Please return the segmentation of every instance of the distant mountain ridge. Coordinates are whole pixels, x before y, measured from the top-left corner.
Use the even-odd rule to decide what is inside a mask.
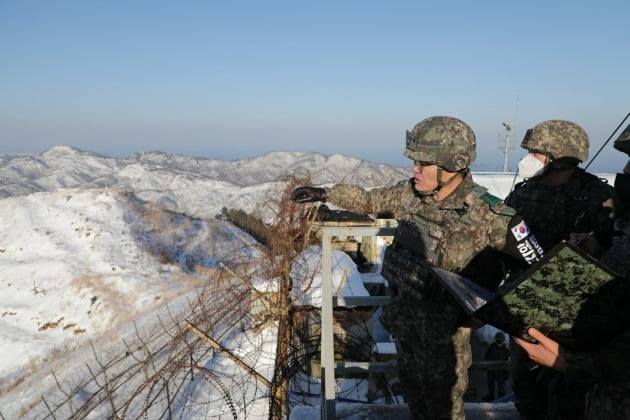
[[[114,158],[59,145],[37,155],[0,155],[0,300],[3,314],[0,318],[0,350],[4,356],[0,368],[0,418],[42,418],[54,411],[56,418],[70,418],[86,399],[104,405],[89,416],[105,417],[107,397],[101,400],[92,384],[107,383],[89,369],[95,356],[120,354],[122,363],[167,360],[175,353],[159,350],[160,358],[137,359],[130,354],[145,353],[146,341],[129,347],[133,337],[148,337],[164,325],[163,321],[189,315],[190,305],[219,263],[231,260],[246,264],[258,251],[255,241],[237,227],[213,218],[223,206],[249,211],[277,192],[277,177],[286,172],[308,169],[317,183],[346,182],[366,186],[388,185],[411,176],[411,169],[399,169],[340,155],[326,156],[315,153],[277,152],[247,160],[225,161],[189,157],[158,152],[138,153],[126,158]],[[475,180],[499,196],[504,197],[517,179],[513,174],[474,174]],[[209,395],[208,401],[222,401],[223,388],[207,387],[203,381],[185,379],[186,395]],[[237,394],[230,400],[247,402],[248,418],[264,418],[244,396],[254,388],[243,388],[241,381],[228,387]],[[239,335],[241,331],[226,339],[258,360],[261,348],[247,349],[256,339]],[[195,397],[176,414],[189,419],[200,415],[203,404]],[[131,376],[152,391],[159,382],[146,382],[147,370],[140,368]],[[242,369],[234,364],[237,374],[222,370],[223,378],[241,378]],[[124,376],[124,386],[118,387],[125,399],[132,389]],[[272,291],[273,281],[261,275],[259,281]],[[210,355],[222,369],[234,365]],[[62,409],[50,408],[49,402],[63,405]],[[318,263],[309,264],[306,271],[314,271]],[[274,371],[257,370],[270,378]],[[263,369],[273,366],[263,357]],[[144,398],[136,398],[145,410]],[[264,397],[256,384],[255,394]],[[277,332],[270,330],[269,336],[277,337]],[[340,266],[338,272],[351,273]],[[170,341],[173,336],[160,334]]]
[[[283,175],[308,170],[315,184],[346,182],[367,187],[392,184],[409,176],[410,171],[383,164],[378,164],[339,154],[328,156],[312,152],[275,152],[249,159],[227,161],[170,154],[162,152],[139,152],[125,158],[113,158],[67,146],[55,146],[38,155],[18,155],[0,154],[0,198],[16,196],[65,188],[94,188],[105,187],[133,192],[143,199],[159,203],[172,210],[185,212],[197,217],[211,217],[219,211],[217,202],[227,207],[251,210],[268,189],[273,184]]]

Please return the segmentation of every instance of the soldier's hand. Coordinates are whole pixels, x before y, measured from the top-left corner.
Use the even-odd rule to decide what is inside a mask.
[[[309,186],[302,186],[295,189],[292,193],[290,198],[293,202],[300,203],[315,202],[319,201],[324,202],[326,201],[326,192],[324,188],[315,187]]]
[[[592,233],[579,233],[571,232],[568,242],[573,245],[578,247],[589,254],[596,257],[601,249],[601,247],[599,243]]]
[[[561,372],[566,372],[566,361],[564,348],[557,342],[549,338],[535,328],[528,328],[528,334],[538,342],[536,343],[530,343],[522,339],[515,337],[513,338],[515,342],[525,350],[530,358],[537,363],[544,366],[550,367]]]

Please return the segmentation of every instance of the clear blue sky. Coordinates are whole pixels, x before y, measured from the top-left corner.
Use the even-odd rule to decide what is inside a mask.
[[[341,153],[383,163],[406,165],[410,162],[402,156],[405,130],[430,115],[453,115],[466,121],[478,134],[477,170],[501,170],[504,160],[497,141],[505,133],[502,122],[513,122],[510,159],[512,169],[524,152],[518,147],[526,128],[546,119],[569,119],[582,125],[591,136],[591,157],[630,110],[629,1],[365,1],[297,1],[107,0],[0,0],[0,153],[41,152],[54,145],[65,144],[114,157],[155,150],[193,156],[226,159],[253,157],[272,151],[313,151],[325,154]],[[627,158],[608,145],[589,169],[609,172],[622,168]]]

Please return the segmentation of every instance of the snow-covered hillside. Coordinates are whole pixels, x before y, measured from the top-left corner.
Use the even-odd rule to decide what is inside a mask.
[[[75,353],[94,340],[105,340],[105,346],[119,346],[133,324],[142,318],[157,323],[155,316],[169,304],[175,312],[191,303],[208,280],[207,271],[216,268],[219,263],[240,256],[244,260],[252,255],[243,239],[248,236],[232,225],[213,219],[222,207],[251,210],[277,186],[277,180],[283,173],[309,170],[317,183],[349,182],[369,187],[389,184],[409,176],[410,172],[339,155],[326,157],[318,154],[279,152],[253,159],[228,162],[157,153],[142,153],[123,159],[110,158],[60,145],[39,155],[25,156],[0,155],[0,351],[0,413],[6,418],[16,418],[23,415],[44,417],[40,395],[57,386],[50,374],[51,369],[68,373],[86,361]],[[477,173],[474,179],[500,197],[505,196],[515,180],[513,174],[491,174]],[[345,287],[356,288],[359,275],[349,259],[337,258],[337,273],[351,273]],[[197,418],[195,412],[181,407],[180,418]],[[315,258],[313,249],[309,249],[307,259]],[[262,404],[258,413],[264,413],[267,407]],[[255,408],[247,407],[248,413],[257,413]],[[607,173],[606,178],[612,181],[614,175]],[[269,375],[268,366],[260,368]]]
[[[162,217],[150,212],[162,212],[139,204],[133,196],[106,189],[69,189],[0,199],[0,237],[0,280],[1,334],[0,346],[4,361],[0,375],[6,375],[8,368],[21,366],[53,351],[62,351],[64,341],[91,337],[115,328],[130,316],[153,310],[179,293],[184,293],[200,284],[203,279],[185,271],[184,256],[188,265],[195,258],[198,265],[212,267],[230,248],[230,242],[237,238],[229,234],[230,227],[222,224],[190,219],[177,226],[151,225]]]
[[[308,170],[314,182],[318,184],[341,181],[363,185],[367,187],[391,184],[407,176],[404,170],[340,155],[326,156],[315,153],[293,152],[275,152],[256,158],[232,161],[224,161],[165,154],[161,152],[139,153],[123,159],[107,157],[66,146],[57,146],[37,155],[0,155],[0,198],[73,187],[106,187],[133,192],[140,198],[159,203],[169,209],[197,217],[211,218],[220,211],[223,206],[250,211],[279,178],[284,175]]]

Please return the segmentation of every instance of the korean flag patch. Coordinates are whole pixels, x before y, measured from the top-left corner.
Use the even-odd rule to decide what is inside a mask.
[[[530,234],[530,231],[524,221],[521,221],[519,224],[511,228],[512,233],[516,240],[520,241],[525,238]]]

